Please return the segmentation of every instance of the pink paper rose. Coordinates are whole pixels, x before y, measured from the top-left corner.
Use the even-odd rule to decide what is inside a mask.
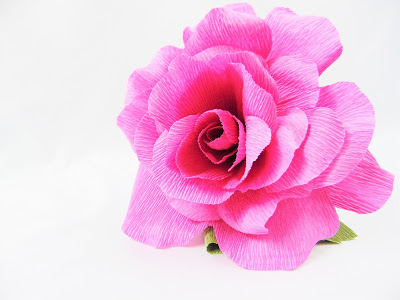
[[[237,4],[212,10],[195,28],[186,28],[183,35],[184,50],[170,46],[162,48],[148,67],[137,69],[130,77],[125,107],[118,118],[118,124],[128,138],[141,163],[123,229],[126,234],[136,240],[159,248],[184,245],[209,226],[213,226],[221,250],[242,267],[259,270],[294,269],[304,262],[317,241],[334,236],[340,223],[334,207],[350,210],[359,213],[368,213],[379,209],[392,193],[393,175],[382,169],[367,149],[374,130],[374,111],[370,102],[353,82],[340,82],[324,87],[318,85],[318,76],[340,56],[342,48],[336,28],[325,18],[310,16],[299,16],[287,9],[275,8],[264,20],[256,16],[249,4]]]

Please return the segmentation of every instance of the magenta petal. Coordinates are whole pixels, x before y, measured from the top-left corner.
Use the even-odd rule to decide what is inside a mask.
[[[169,204],[165,196],[155,182],[153,177],[149,171],[140,165],[138,172],[129,207],[122,229],[128,236],[135,240],[158,248],[162,248],[174,246],[181,246],[186,244],[199,233],[203,231],[208,226],[208,222],[196,222],[189,219],[179,213],[173,208]]]
[[[370,152],[368,151],[364,158],[354,170],[341,182],[326,188],[329,191],[332,203],[337,207],[353,211],[360,214],[373,212],[381,208],[391,195],[393,189],[394,175],[381,168],[380,167]]]
[[[129,104],[122,110],[117,119],[117,124],[121,129],[125,135],[128,139],[134,151],[135,151],[134,145],[134,141],[137,127],[140,122],[142,118],[147,112],[147,100],[150,92],[145,92],[145,93],[132,99],[132,102]]]
[[[204,63],[187,56],[181,55],[174,60],[171,64],[168,72],[158,84],[153,89],[149,98],[149,113],[157,122],[161,128],[168,130],[174,122],[189,115],[200,114],[209,110],[216,109],[220,109],[232,112],[236,112],[236,104],[232,87],[232,82],[225,73],[218,71]]]
[[[257,235],[245,234],[234,229],[222,221],[214,222],[213,225],[219,246],[223,253],[229,257],[239,265],[247,269],[258,270],[291,270],[300,266],[308,257],[312,249],[318,241],[332,236],[337,232],[339,225],[339,220],[335,210],[325,192],[316,190],[309,198],[291,199],[282,200],[278,205],[274,214],[268,221],[266,225],[269,233],[262,235]]]
[[[182,176],[187,177],[196,177],[205,179],[216,180],[220,180],[230,176],[231,175],[228,171],[229,167],[225,163],[219,164],[215,164],[210,160],[207,157],[200,148],[198,144],[198,140],[199,132],[193,131],[186,136],[179,147],[176,153],[176,164],[181,172]]]
[[[251,79],[248,84],[254,85],[254,83],[273,96],[274,102],[278,102],[278,92],[275,80],[272,77],[263,64],[264,60],[258,56],[251,52],[235,51],[231,49],[222,49],[219,54],[215,48],[212,58],[209,63],[217,68],[219,67],[225,69],[227,65],[232,64],[236,65],[235,69],[242,83],[246,79]],[[210,48],[195,56],[206,56],[205,52],[212,52]],[[244,76],[249,74],[252,76]]]
[[[190,115],[181,119],[176,122],[171,126],[167,136],[166,155],[165,163],[168,168],[178,171],[176,164],[176,153],[182,141],[193,129],[198,118],[198,115]]]
[[[168,168],[165,163],[166,157],[167,136],[168,134],[166,130],[158,139],[153,150],[153,170],[157,184],[159,185],[161,189],[168,197],[204,204],[218,204],[223,202],[231,196],[235,192],[230,190],[222,189],[212,181],[198,178],[183,178],[179,171]]]
[[[129,78],[126,98],[125,105],[129,104],[138,96],[142,94],[147,91],[151,90],[156,84],[166,73],[169,65],[173,59],[179,55],[183,50],[172,46],[167,46],[162,48],[161,48],[152,61],[149,65],[143,68],[136,69]]]
[[[183,32],[183,41],[185,45],[186,45],[186,44],[190,38],[194,31],[193,30],[191,27],[186,27]]]
[[[302,185],[307,183],[322,173],[329,165],[339,152],[344,142],[345,133],[342,124],[334,112],[328,108],[316,108],[309,118],[309,130],[303,143],[296,152],[291,164],[287,170],[278,181],[268,187],[272,191],[287,189],[298,185]]]
[[[210,11],[200,23],[196,27],[194,32],[186,43],[184,51],[190,55],[194,55],[208,48],[219,45],[226,45],[254,52],[264,57],[268,56],[271,46],[271,38],[270,31],[265,21],[254,15],[240,12],[227,8],[217,8]]]
[[[229,9],[230,9],[237,12],[244,13],[248,14],[253,15],[255,16],[256,14],[253,8],[250,4],[244,3],[233,3],[235,4],[230,4],[223,7]]]
[[[245,69],[244,65],[240,64],[236,64],[232,66],[240,77],[243,83],[242,89],[237,97],[242,99],[243,116],[254,116],[259,118],[265,121],[272,130],[275,126],[275,124],[277,115],[276,110],[276,106],[272,95],[259,86],[254,82],[252,77]]]
[[[374,110],[369,100],[359,89],[354,83],[348,82],[341,82],[321,88],[320,97],[317,106],[327,107],[333,110],[339,117],[346,131],[344,144],[340,152],[330,165],[315,181],[316,186],[321,187],[335,184],[343,180],[359,163],[366,153],[374,131],[375,123]]]
[[[249,172],[254,161],[256,161],[259,156],[264,149],[268,146],[271,140],[271,131],[267,124],[261,119],[257,117],[253,116],[247,116],[245,120],[247,129],[246,134],[246,164],[245,177]]]
[[[295,151],[299,148],[305,137],[308,129],[308,119],[304,112],[298,109],[293,109],[284,116],[279,116],[277,120],[277,128],[272,138],[271,142],[254,164],[247,178],[240,187],[241,192],[249,189],[258,189],[276,182],[288,168],[294,156]]]
[[[301,186],[277,193],[268,193],[266,189],[250,190],[244,193],[236,192],[226,201],[218,205],[218,212],[222,219],[229,225],[235,229],[243,233],[254,234],[268,234],[268,229],[264,226],[268,220],[273,214],[277,206],[280,201],[289,198],[301,198],[308,197],[312,191],[312,186]]]
[[[230,141],[225,132],[223,132],[222,135],[206,143],[210,148],[217,150],[227,150],[231,148],[231,147],[235,145]],[[223,131],[223,127],[221,126],[220,127]]]
[[[139,161],[145,166],[151,168],[153,160],[153,148],[155,143],[159,136],[158,132],[157,132],[155,123],[153,119],[149,117],[147,112],[143,117],[138,126],[136,131],[134,144]]]
[[[195,203],[178,199],[168,198],[170,205],[180,213],[190,219],[194,221],[213,221],[221,219],[218,212],[217,205],[210,205]]]
[[[336,29],[327,18],[311,16],[300,16],[285,8],[276,8],[270,12],[266,19],[267,23],[270,28],[273,42],[271,51],[267,59],[274,59],[282,56],[295,55],[299,54],[310,58],[316,62],[320,74],[334,62],[340,55],[342,51],[342,46],[340,42],[339,35]]]
[[[319,95],[319,86],[318,79],[319,75],[317,67],[314,61],[306,57],[297,55],[299,56],[283,56],[268,62],[270,66],[269,72],[276,82],[277,87],[279,94],[278,109],[278,113],[291,108],[299,108],[305,110],[315,107],[318,101]]]
[[[264,234],[268,233],[268,229],[265,228],[265,224],[270,216],[274,213],[276,207],[281,198],[278,194],[269,194],[262,189],[257,190],[250,190],[244,193],[236,192],[226,201],[218,205],[218,212],[222,219],[231,227],[243,233],[256,234]]]

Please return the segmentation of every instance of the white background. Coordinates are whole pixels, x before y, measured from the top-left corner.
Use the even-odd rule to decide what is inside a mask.
[[[0,0],[0,279],[0,299],[233,299],[400,299],[399,187],[397,178],[392,196],[383,209],[372,215],[339,212],[341,219],[359,234],[357,240],[339,245],[319,245],[315,247],[306,263],[296,270],[289,272],[256,272],[242,269],[223,255],[207,255],[200,236],[187,247],[158,250],[135,242],[124,235],[120,229],[129,202],[138,162],[127,141],[115,123],[123,104],[127,79],[135,68],[145,66],[160,47],[170,44],[182,47],[182,31],[186,25],[195,25],[211,8],[230,3],[226,1],[65,1],[30,1]],[[376,110],[376,129],[370,148],[382,167],[399,176],[400,166],[399,115],[400,63],[399,54],[400,4],[399,0],[353,1],[289,1],[250,1],[261,18],[275,6],[286,6],[298,13],[328,17],[339,30],[344,48],[342,56],[321,76],[320,83],[324,85],[338,81],[355,81],[370,99]]]

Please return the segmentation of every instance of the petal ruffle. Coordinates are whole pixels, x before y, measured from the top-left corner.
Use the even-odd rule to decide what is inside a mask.
[[[141,95],[134,98],[131,103],[128,104],[121,112],[118,116],[117,120],[117,124],[121,129],[129,141],[133,150],[135,151],[134,141],[137,127],[143,117],[147,111],[147,102],[150,90]]]
[[[134,145],[139,161],[146,167],[151,168],[153,159],[153,148],[155,143],[158,138],[159,134],[158,134],[154,120],[150,118],[147,112],[143,117],[138,126],[136,132],[135,136]]]
[[[273,192],[286,189],[296,186],[306,184],[319,175],[326,169],[339,152],[344,142],[345,132],[342,124],[335,113],[331,109],[319,107],[309,116],[309,129],[306,137],[299,149],[297,150],[289,167],[279,180],[268,187]]]
[[[346,131],[345,141],[341,150],[337,156],[330,165],[315,181],[315,185],[319,187],[327,186],[335,184],[343,180],[359,163],[366,153],[374,131],[375,123],[375,119],[373,106],[367,98],[354,83],[348,82],[339,82],[322,88],[321,87],[320,98],[317,106],[322,107],[327,107],[331,109],[337,114],[343,125]]]
[[[200,114],[206,111],[214,109],[221,109],[236,114],[237,110],[237,106],[232,85],[236,84],[223,72],[218,71],[205,63],[187,56],[181,55],[174,60],[171,64],[168,72],[158,84],[153,89],[149,99],[149,113],[156,121],[161,128],[168,130],[173,123],[189,115]]]
[[[246,269],[261,270],[291,270],[296,268],[306,260],[315,244],[320,240],[333,236],[337,231],[339,227],[339,220],[335,210],[326,193],[320,190],[315,190],[310,197],[297,199],[288,199],[281,201],[278,205],[274,214],[267,222],[266,227],[269,230],[267,234],[261,235],[257,235],[245,234],[237,231],[222,221],[214,222],[213,225],[218,244],[223,253],[225,254],[238,264]]]
[[[392,192],[394,179],[394,175],[381,168],[376,161],[372,154],[368,151],[364,158],[354,170],[341,182],[332,186],[326,188],[329,192],[333,204],[337,207],[363,214],[364,213],[370,213],[375,211],[382,207],[384,203],[388,200]]]
[[[250,4],[246,3],[235,3],[224,6],[224,8],[233,10],[234,11],[242,13],[250,14],[255,16],[256,14],[253,8]]]
[[[237,101],[241,102],[242,106],[243,118],[246,118],[248,116],[252,116],[257,117],[265,121],[265,122],[272,130],[274,129],[277,115],[276,109],[276,105],[274,101],[273,96],[265,90],[259,86],[253,81],[253,77],[245,70],[245,66],[241,64],[234,64],[229,67],[235,70],[231,77],[236,76],[240,78],[236,81],[242,81],[242,85],[236,85],[236,97]]]
[[[143,68],[136,69],[129,78],[126,98],[125,101],[125,105],[129,104],[138,96],[139,96],[145,92],[151,90],[162,77],[167,73],[168,67],[172,60],[178,56],[183,50],[172,46],[167,46],[160,49],[149,65]]]
[[[312,186],[301,186],[278,193],[268,193],[266,189],[250,190],[244,193],[236,192],[226,201],[217,206],[219,214],[226,223],[233,228],[243,233],[252,234],[267,234],[268,230],[265,226],[268,220],[273,214],[277,206],[280,201],[289,198],[303,198],[309,196],[312,191]]]
[[[131,200],[125,220],[122,227],[123,231],[130,237],[135,240],[158,248],[162,248],[174,246],[182,246],[186,244],[199,233],[209,226],[207,222],[196,222],[189,219],[179,213],[173,208],[169,204],[165,196],[156,184],[152,175],[146,168],[140,166],[133,191]]]
[[[266,19],[268,25],[271,31],[272,39],[272,47],[268,59],[274,59],[282,56],[295,55],[303,55],[308,57],[316,62],[320,74],[332,64],[340,55],[342,51],[339,35],[336,29],[328,19],[320,17],[310,16],[300,16],[286,8],[276,8],[270,12]]]
[[[195,203],[178,199],[168,198],[170,205],[180,213],[190,219],[194,221],[213,221],[221,219],[218,212],[217,205],[211,205]]]
[[[276,83],[279,94],[279,98],[277,107],[278,113],[291,108],[299,108],[303,110],[311,109],[316,106],[319,97],[318,70],[315,62],[308,58],[300,55],[295,56],[285,56],[269,61],[268,63],[270,67],[269,71]]]
[[[158,139],[154,147],[153,154],[153,170],[156,182],[164,193],[169,197],[193,202],[203,204],[218,204],[223,202],[231,196],[235,192],[230,190],[220,188],[215,182],[208,180],[196,178],[183,178],[178,170],[169,168],[166,164],[166,152],[168,131],[164,131]]]
[[[265,21],[254,15],[240,12],[227,8],[217,8],[210,11],[200,23],[196,27],[185,44],[184,51],[190,55],[194,55],[210,47],[221,45],[231,46],[239,49],[251,51],[265,58],[268,56],[271,46],[271,37],[270,30]]]
[[[272,95],[274,102],[278,103],[278,89],[275,80],[264,66],[261,58],[251,52],[235,51],[231,49],[216,49],[215,48],[210,48],[196,55],[196,58],[201,56],[204,60],[206,56],[212,56],[209,60],[210,65],[225,69],[228,64],[238,64],[237,68],[237,72],[242,81],[249,78],[248,73],[251,75],[249,82],[251,84],[256,84],[268,93]],[[208,54],[204,52],[213,52]],[[239,66],[243,65],[244,69]]]
[[[306,135],[308,128],[308,120],[306,114],[302,111],[298,109],[294,109],[287,112],[287,115],[279,116],[277,120],[277,128],[269,145],[255,162],[248,176],[241,186],[238,187],[241,192],[245,191],[248,189],[258,189],[276,182],[288,168],[294,156],[295,152],[301,145]]]

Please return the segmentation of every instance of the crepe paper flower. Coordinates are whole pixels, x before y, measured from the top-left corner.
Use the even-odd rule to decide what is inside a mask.
[[[258,17],[249,4],[235,4],[211,10],[197,26],[185,29],[183,35],[184,49],[169,46],[162,48],[148,66],[134,71],[129,80],[125,106],[118,118],[118,124],[127,137],[140,162],[139,168],[123,230],[132,239],[159,248],[184,245],[208,227],[212,227],[220,250],[243,268],[258,270],[286,270],[295,269],[304,262],[317,242],[335,236],[340,224],[335,207],[362,213],[370,213],[380,208],[391,195],[394,176],[380,167],[368,149],[374,128],[374,111],[370,102],[354,83],[344,81],[319,88],[318,77],[341,55],[342,49],[337,30],[327,19],[313,16],[300,16],[286,8],[276,8],[264,19]]]

